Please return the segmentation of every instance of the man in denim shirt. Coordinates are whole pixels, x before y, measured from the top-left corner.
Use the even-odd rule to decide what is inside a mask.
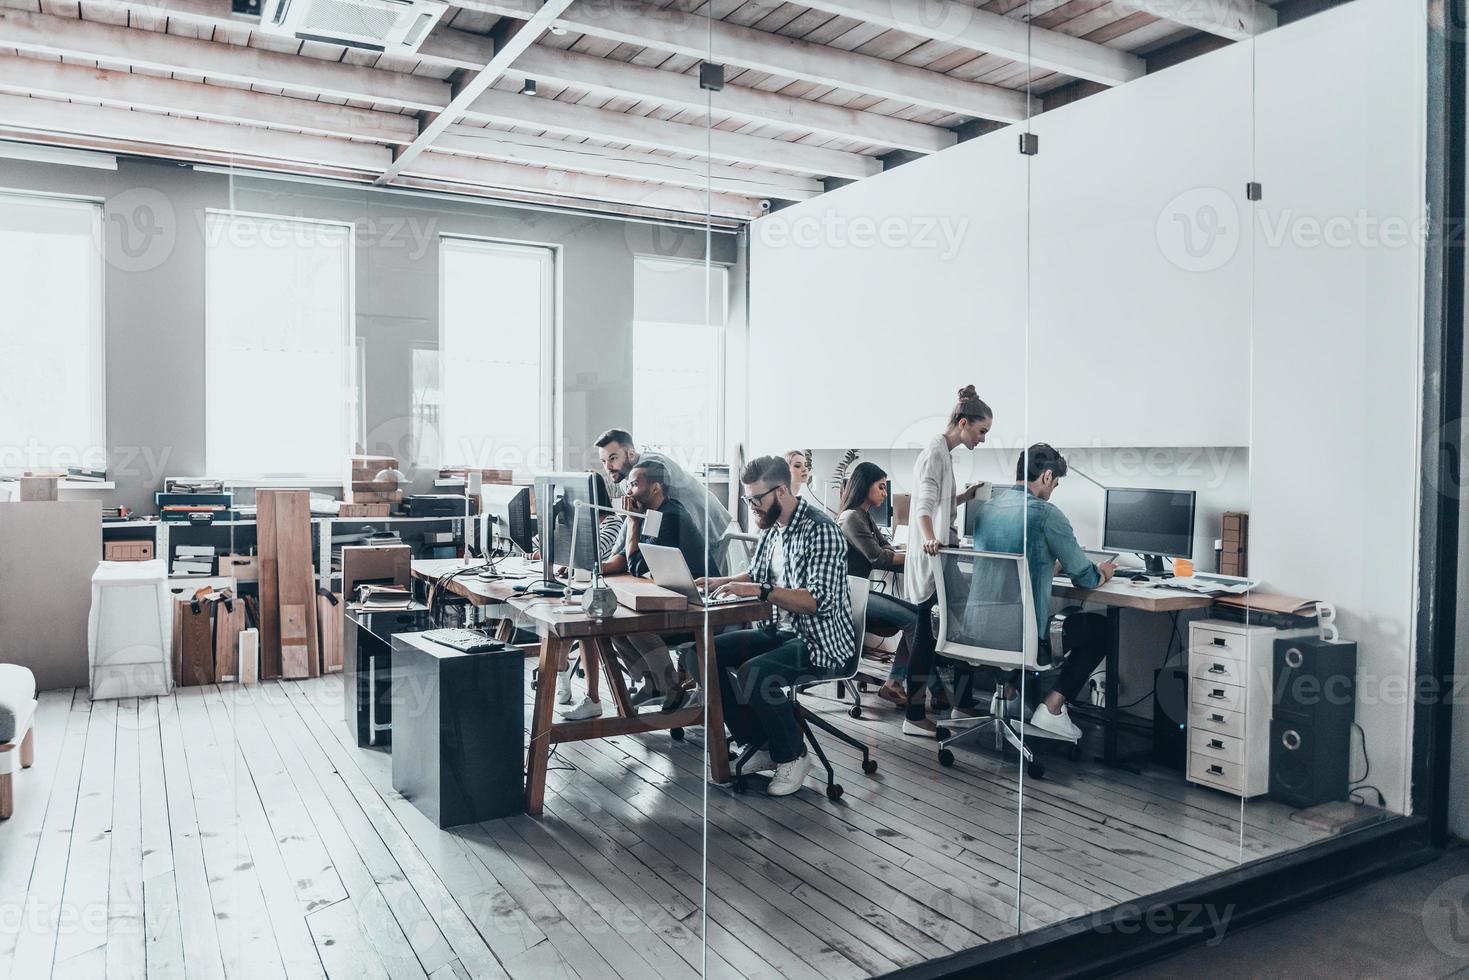
[[[1042,443],[1031,446],[1018,460],[1014,487],[995,488],[989,501],[981,507],[974,531],[975,550],[1027,555],[1038,634],[1043,651],[1048,648],[1051,584],[1058,569],[1080,588],[1094,589],[1110,579],[1116,568],[1110,561],[1098,566],[1086,557],[1065,514],[1049,500],[1068,469],[1066,461],[1052,446]],[[1056,684],[1032,715],[1031,724],[1071,740],[1079,739],[1082,731],[1070,720],[1065,703],[1076,696],[1106,654],[1101,641],[1104,618],[1095,613],[1068,616],[1062,638],[1068,655]],[[986,585],[977,574],[971,585],[970,609],[983,610]],[[1019,711],[1012,695],[1010,711]],[[984,625],[965,623],[980,632]],[[1051,651],[1053,661],[1064,651]]]

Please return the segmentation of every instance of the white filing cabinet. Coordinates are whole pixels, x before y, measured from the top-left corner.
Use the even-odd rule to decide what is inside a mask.
[[[1282,630],[1264,626],[1249,626],[1213,618],[1190,623],[1188,658],[1189,682],[1188,756],[1187,771],[1188,781],[1246,798],[1262,795],[1269,789],[1269,747],[1273,686],[1273,647],[1277,639],[1314,633],[1312,629]]]

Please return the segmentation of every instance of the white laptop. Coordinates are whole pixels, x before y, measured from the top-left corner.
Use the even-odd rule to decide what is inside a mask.
[[[743,601],[758,601],[757,599],[735,596],[707,597],[698,590],[683,554],[678,548],[648,544],[639,544],[639,552],[643,555],[655,584],[684,596],[696,605],[705,606],[723,605]]]

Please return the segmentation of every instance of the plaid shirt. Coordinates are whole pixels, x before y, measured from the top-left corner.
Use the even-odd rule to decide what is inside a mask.
[[[847,544],[843,533],[828,515],[799,498],[794,515],[785,529],[777,525],[762,532],[747,572],[753,582],[779,586],[772,578],[772,549],[777,536],[781,542],[788,586],[812,592],[818,606],[815,615],[789,614],[795,632],[805,641],[811,666],[835,672],[844,667],[855,653],[855,636],[847,574]]]

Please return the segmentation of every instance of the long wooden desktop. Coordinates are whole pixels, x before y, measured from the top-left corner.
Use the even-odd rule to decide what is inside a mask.
[[[1053,582],[1052,595],[1058,598],[1098,604],[1105,607],[1106,628],[1103,633],[1106,655],[1106,667],[1104,687],[1104,704],[1101,714],[1103,725],[1103,747],[1102,760],[1109,765],[1117,765],[1120,761],[1118,751],[1118,733],[1122,718],[1120,706],[1120,638],[1121,610],[1129,609],[1150,613],[1170,613],[1211,607],[1213,600],[1209,595],[1136,584],[1128,580],[1114,579],[1095,589],[1086,589],[1075,586],[1067,578],[1059,577]]]
[[[622,605],[608,620],[594,621],[576,605],[554,598],[518,593],[515,586],[524,580],[525,564],[502,562],[505,577],[486,579],[467,571],[446,581],[445,589],[479,607],[501,609],[491,613],[501,620],[499,637],[508,641],[517,626],[535,630],[539,638],[539,672],[532,718],[527,766],[526,812],[536,816],[542,812],[550,750],[557,743],[704,725],[711,777],[718,784],[731,779],[719,684],[704,684],[704,707],[667,712],[640,713],[633,707],[609,640],[613,636],[649,633],[694,633],[700,683],[706,675],[714,628],[765,621],[772,614],[770,605],[755,600],[704,609],[690,604],[676,611],[636,612]],[[581,644],[590,686],[602,666],[618,716],[567,722],[553,721],[555,686],[552,680],[572,643]],[[422,582],[433,583],[466,566],[462,559],[413,561],[412,575]]]

